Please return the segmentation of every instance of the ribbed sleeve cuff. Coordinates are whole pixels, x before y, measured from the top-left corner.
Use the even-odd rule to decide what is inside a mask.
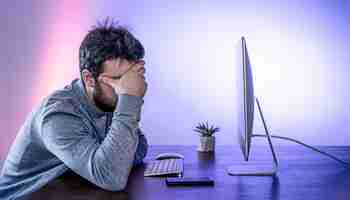
[[[122,114],[126,114],[132,116],[132,118],[136,120],[136,121],[140,121],[141,109],[144,102],[143,98],[142,97],[134,96],[126,94],[122,94],[118,95],[118,100],[117,107],[115,112]]]

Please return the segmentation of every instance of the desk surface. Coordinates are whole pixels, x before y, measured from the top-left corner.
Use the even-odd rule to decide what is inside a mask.
[[[152,160],[156,154],[164,152],[177,152],[182,154],[186,157],[184,161],[185,167],[184,176],[211,176],[215,181],[215,187],[167,187],[163,178],[158,178],[144,177],[143,172],[144,166],[140,166],[133,169],[130,175],[127,187],[124,192],[110,192],[102,190],[98,188],[79,177],[75,176],[70,176],[58,179],[53,181],[40,190],[34,193],[30,199],[55,199],[59,200],[82,199],[153,199],[199,199],[203,200],[208,199],[247,199],[251,200],[258,199],[298,199],[307,200],[315,199],[319,200],[326,199],[350,199],[350,170],[322,155],[299,146],[277,146],[276,149],[280,163],[280,170],[278,176],[274,178],[270,177],[239,177],[229,176],[226,171],[227,167],[234,164],[245,164],[245,163],[238,147],[222,146],[218,146],[214,154],[208,154],[198,153],[195,146],[150,146],[148,155],[145,160],[146,162]],[[251,164],[258,163],[271,163],[272,159],[268,148],[263,146],[259,147],[253,146],[251,153]],[[321,147],[322,149],[334,154],[343,159],[350,161],[350,147]]]

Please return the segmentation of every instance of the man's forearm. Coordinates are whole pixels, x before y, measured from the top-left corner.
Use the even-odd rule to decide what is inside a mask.
[[[101,146],[101,150],[102,151],[98,152],[103,154],[101,158],[105,159],[105,165],[102,169],[109,171],[109,174],[113,176],[113,179],[117,180],[114,184],[125,186],[131,169],[133,164],[139,141],[138,126],[138,121],[140,113],[141,105],[142,101],[138,97],[126,95],[120,95],[119,98],[117,108],[112,120],[111,126],[109,131],[104,141]]]

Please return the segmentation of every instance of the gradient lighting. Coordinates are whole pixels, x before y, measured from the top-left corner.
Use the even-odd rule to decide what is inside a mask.
[[[350,2],[345,0],[323,1],[314,0],[306,1],[234,1],[230,0],[208,1],[134,1],[65,1],[55,4],[51,1],[43,5],[43,13],[39,15],[42,26],[28,27],[42,30],[40,45],[33,47],[34,61],[28,63],[39,63],[35,60],[40,57],[40,65],[29,66],[36,70],[28,70],[28,77],[35,77],[37,81],[22,80],[22,86],[15,86],[21,91],[27,83],[32,88],[28,99],[14,99],[13,106],[26,101],[28,108],[33,108],[45,96],[69,83],[74,77],[78,77],[78,50],[80,42],[91,26],[108,15],[131,28],[132,32],[139,38],[146,48],[146,57],[147,79],[149,86],[144,105],[141,125],[151,144],[186,144],[193,145],[198,143],[198,136],[191,130],[198,121],[207,120],[218,124],[223,130],[217,137],[217,144],[236,145],[234,115],[235,84],[233,64],[234,45],[243,34],[246,38],[255,78],[256,95],[260,98],[267,122],[273,134],[293,137],[310,144],[331,145],[349,145],[350,136],[347,132],[350,109],[347,102],[349,95],[350,32],[349,19]],[[18,113],[13,121],[13,127],[19,127],[23,122],[25,112],[20,108],[14,106],[13,113]],[[2,145],[3,149],[9,147],[9,137],[3,136],[6,145]],[[10,82],[0,79],[2,85],[10,84],[15,85],[17,80]],[[13,50],[9,55],[20,57],[20,51]],[[255,123],[257,132],[263,131],[257,120]],[[15,70],[23,73],[21,62]],[[31,4],[27,4],[24,11],[31,10]],[[14,131],[7,129],[3,131],[16,135]],[[14,10],[10,13],[22,13],[22,10]],[[13,22],[12,31],[18,27]]]
[[[226,1],[219,3],[203,2],[199,4],[190,1],[185,4],[167,2],[166,6],[161,3],[142,4],[134,13],[142,13],[142,24],[140,16],[129,17],[146,45],[150,79],[150,88],[155,87],[148,95],[143,119],[144,125],[153,143],[160,144],[196,144],[198,139],[192,131],[193,125],[200,120],[207,120],[215,122],[222,126],[224,132],[218,136],[219,144],[233,144],[235,128],[233,116],[234,95],[233,45],[242,35],[246,36],[254,72],[257,97],[260,97],[266,117],[273,133],[297,138],[312,144],[347,144],[349,140],[343,140],[346,134],[340,124],[350,117],[346,112],[342,112],[346,104],[343,94],[337,87],[348,82],[342,68],[350,61],[348,57],[342,56],[350,49],[343,43],[349,43],[349,38],[344,34],[350,32],[346,25],[345,13],[339,12],[339,8],[329,6],[316,1],[283,3],[275,1],[242,3]],[[258,123],[255,123],[257,132],[262,130]],[[343,137],[331,137],[336,132]],[[343,37],[334,38],[334,34]],[[171,133],[172,140],[167,139]],[[343,60],[338,60],[340,55]]]
[[[40,48],[39,59],[40,57],[40,65],[38,80],[34,86],[32,99],[29,101],[32,106],[41,100],[55,89],[59,89],[68,84],[75,78],[79,77],[78,54],[79,45],[87,30],[84,26],[88,22],[86,15],[88,10],[84,5],[84,1],[72,1],[66,0],[61,2],[58,4],[54,4],[49,7],[48,16],[46,20],[47,25],[43,30],[42,40],[43,42]]]

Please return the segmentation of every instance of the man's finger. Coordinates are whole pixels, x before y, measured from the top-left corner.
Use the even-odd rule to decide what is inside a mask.
[[[138,71],[142,68],[144,68],[145,62],[146,61],[140,60],[142,61],[137,61],[133,66],[132,70],[135,72],[140,72]]]
[[[137,61],[137,64],[143,65],[144,66],[145,65],[145,61],[144,60],[141,60]]]
[[[141,75],[145,74],[146,70],[144,67],[142,67],[138,69],[138,73],[143,74]]]
[[[102,82],[103,83],[107,84],[108,85],[112,85],[117,81],[112,78],[107,76],[99,76],[98,80]]]
[[[105,77],[101,75],[98,77],[98,81],[105,82],[106,82],[105,79]]]
[[[112,81],[113,79],[111,77],[105,76],[100,76],[99,80],[101,80],[103,82],[107,83]]]

